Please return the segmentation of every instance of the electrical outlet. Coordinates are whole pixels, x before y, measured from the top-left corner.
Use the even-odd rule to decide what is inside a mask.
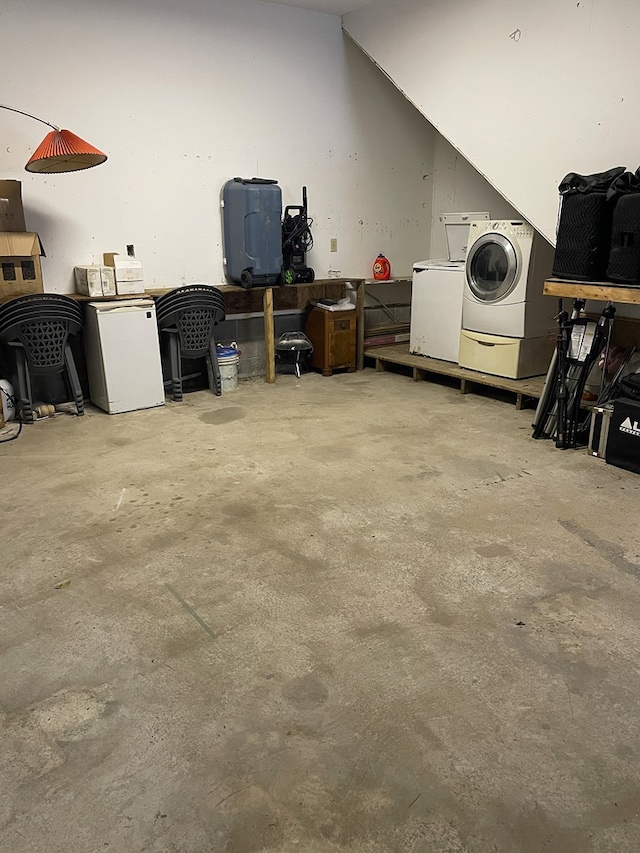
[[[338,248],[338,243],[337,238],[331,238],[330,243],[330,251],[333,252],[337,252]]]

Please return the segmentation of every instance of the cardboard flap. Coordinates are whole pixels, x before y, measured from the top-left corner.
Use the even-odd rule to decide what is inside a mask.
[[[44,256],[44,251],[38,234],[30,232],[0,232],[0,256],[5,257],[23,257]]]

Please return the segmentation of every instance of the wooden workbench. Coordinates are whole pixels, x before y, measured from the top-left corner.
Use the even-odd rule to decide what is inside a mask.
[[[242,314],[263,313],[266,363],[266,382],[271,384],[276,381],[274,311],[304,311],[309,303],[321,299],[339,299],[345,297],[348,283],[352,285],[356,292],[356,365],[359,370],[363,369],[364,359],[364,278],[340,278],[338,279],[320,279],[310,283],[302,283],[284,286],[243,288],[232,284],[220,284],[212,285],[224,294],[226,312],[227,316]],[[113,301],[126,299],[147,298],[158,298],[177,288],[151,288],[142,293],[125,295],[91,297],[76,293],[62,294],[81,302]],[[10,299],[0,297],[0,304]]]
[[[340,299],[346,296],[348,282],[352,285],[356,292],[356,369],[363,369],[364,362],[364,280],[355,278],[322,279],[309,283],[270,287],[254,287],[247,289],[232,284],[214,285],[224,293],[227,316],[240,314],[263,313],[266,363],[266,374],[265,381],[271,385],[276,380],[274,311],[290,310],[295,311],[305,310],[309,303],[321,299]],[[145,295],[157,297],[169,291],[163,290],[148,290]]]

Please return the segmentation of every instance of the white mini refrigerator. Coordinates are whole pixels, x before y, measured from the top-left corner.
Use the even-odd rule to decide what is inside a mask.
[[[91,398],[92,402],[110,414],[120,413],[163,405],[165,398],[154,301],[147,299],[132,299],[103,302],[92,302],[87,305],[87,315],[84,330],[84,340]]]

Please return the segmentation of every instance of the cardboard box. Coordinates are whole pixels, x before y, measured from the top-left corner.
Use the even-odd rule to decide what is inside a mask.
[[[21,182],[16,180],[0,180],[0,231],[5,232],[26,232],[26,228],[21,195]]]
[[[76,266],[74,270],[76,287],[76,291],[85,295],[95,297],[116,295],[116,289],[114,271],[112,267],[97,264],[95,265],[86,265]]]
[[[103,253],[103,260],[105,265],[114,268],[116,289],[118,295],[144,293],[143,272],[142,263],[129,255],[121,255],[117,253]]]
[[[11,298],[32,293],[43,292],[43,283],[40,259],[45,253],[37,233],[0,232],[0,297]]]
[[[141,281],[116,281],[116,291],[118,295],[144,294],[144,283]]]

